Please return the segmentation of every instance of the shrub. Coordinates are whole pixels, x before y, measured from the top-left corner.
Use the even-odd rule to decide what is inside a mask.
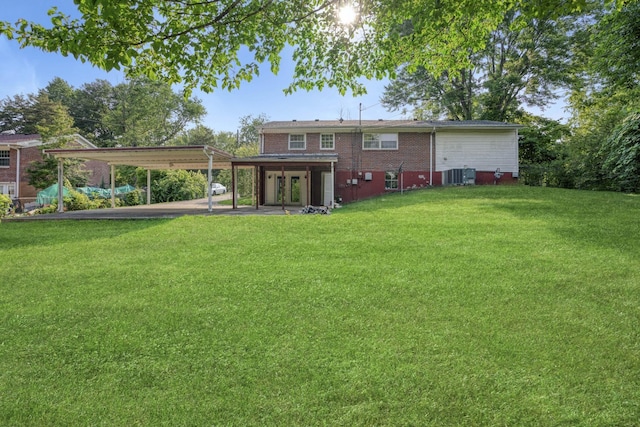
[[[12,202],[8,195],[0,194],[0,218],[4,217],[9,211],[11,207],[12,203]]]
[[[91,209],[92,203],[88,196],[79,192],[74,190],[70,190],[69,196],[63,198],[65,208],[70,211]]]
[[[140,205],[144,203],[144,193],[141,189],[137,189],[133,191],[123,195],[122,200],[124,206],[133,206]]]
[[[182,170],[169,170],[162,173],[158,174],[159,178],[152,180],[152,202],[157,203],[190,200],[206,196],[207,185],[207,178],[201,173]]]

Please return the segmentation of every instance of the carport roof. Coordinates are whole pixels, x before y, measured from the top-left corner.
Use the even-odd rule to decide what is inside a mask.
[[[267,166],[279,166],[302,165],[316,166],[321,165],[326,165],[332,162],[338,162],[338,154],[328,153],[326,154],[322,153],[320,154],[299,154],[295,155],[287,154],[264,154],[253,157],[234,158],[232,161],[233,165],[238,166],[250,166],[254,165]]]
[[[100,161],[115,165],[125,165],[141,167],[154,170],[163,169],[208,169],[209,156],[213,157],[213,168],[219,169],[224,168],[230,168],[231,154],[210,146],[204,145],[200,146],[173,146],[151,147],[126,147],[79,149],[48,149],[43,152],[58,158],[74,158]]]

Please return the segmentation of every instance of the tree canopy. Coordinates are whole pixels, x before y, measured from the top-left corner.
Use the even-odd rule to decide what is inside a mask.
[[[353,24],[339,23],[337,13],[344,0],[229,0],[207,1],[183,0],[74,0],[77,10],[73,16],[54,7],[49,12],[51,22],[49,26],[23,20],[13,23],[0,21],[0,33],[17,40],[21,46],[32,46],[87,61],[105,70],[124,68],[132,76],[145,76],[162,79],[169,83],[182,83],[187,90],[198,87],[206,92],[219,88],[232,89],[258,75],[260,63],[269,63],[273,72],[278,72],[283,51],[288,46],[292,48],[295,70],[289,90],[336,87],[343,93],[349,90],[359,94],[365,89],[359,78],[382,78],[394,75],[399,64],[407,64],[410,70],[422,67],[436,74],[455,68],[468,68],[470,53],[485,48],[487,37],[502,21],[503,16],[513,9],[525,10],[531,17],[551,12],[560,14],[584,8],[588,0],[569,0],[558,3],[502,0],[428,0],[417,2],[402,0],[352,0],[356,15]]]
[[[401,68],[397,77],[387,85],[381,101],[390,110],[412,108],[414,118],[446,118],[458,120],[484,119],[501,121],[513,120],[518,110],[524,104],[531,106],[544,106],[555,98],[554,89],[568,80],[569,58],[566,54],[570,45],[570,33],[575,19],[570,16],[557,18],[555,13],[544,16],[532,16],[515,9],[508,12],[498,27],[487,36],[485,47],[477,52],[469,52],[467,62],[436,75],[422,66],[412,71],[410,65]]]

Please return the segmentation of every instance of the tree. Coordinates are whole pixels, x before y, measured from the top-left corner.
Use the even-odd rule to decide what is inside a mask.
[[[601,148],[600,154],[604,159],[602,168],[602,172],[608,179],[609,189],[627,192],[640,192],[640,111],[631,114],[619,125],[614,130],[614,131],[606,141]]]
[[[236,134],[229,132],[221,132],[216,135],[216,141],[215,146],[237,157],[242,157],[257,156],[259,153],[259,140],[260,126],[268,120],[268,116],[263,113],[256,117],[249,115],[241,117],[239,121],[240,127]],[[253,175],[254,171],[249,169],[239,169],[237,175],[237,187],[238,191],[241,196],[251,195],[253,192]],[[230,189],[232,180],[231,179],[231,170],[223,170],[218,172],[216,178]]]
[[[68,109],[59,102],[52,102],[46,93],[42,92],[37,95],[31,94],[25,96],[21,95],[17,95],[12,98],[7,97],[0,102],[0,129],[3,131],[11,130],[21,134],[39,134],[43,140],[48,140],[54,137],[62,136],[71,134],[75,132],[73,128],[73,120],[68,113]]]
[[[522,112],[517,119],[518,123],[526,126],[519,130],[519,149],[520,181],[528,185],[541,185],[567,187],[571,185],[571,179],[565,174],[564,162],[567,153],[563,143],[570,134],[570,127],[553,120]]]
[[[288,90],[335,87],[343,93],[349,90],[359,93],[365,90],[358,78],[381,78],[394,75],[399,64],[409,64],[410,72],[420,65],[436,76],[447,70],[470,68],[468,53],[484,49],[488,34],[497,28],[504,15],[529,1],[430,0],[410,2],[403,0],[353,0],[357,18],[350,24],[338,23],[337,14],[343,2],[339,0],[242,1],[232,0],[206,1],[138,0],[133,8],[128,1],[100,0],[75,0],[78,18],[73,18],[55,8],[50,11],[51,27],[23,20],[14,23],[0,22],[0,33],[18,40],[21,46],[32,46],[74,57],[107,70],[124,68],[132,77],[143,75],[173,83],[183,83],[187,90],[199,87],[206,93],[217,88],[233,89],[258,75],[260,64],[269,62],[274,73],[279,70],[282,51],[288,46],[292,47],[295,66],[293,81]],[[546,16],[550,11],[559,15],[584,7],[588,0],[570,0],[562,2],[535,2],[535,6],[525,9],[530,16]]]
[[[526,13],[525,4],[523,10],[510,10],[497,28],[488,35],[485,47],[478,51],[468,53],[466,64],[471,66],[466,68],[454,67],[436,75],[423,67],[412,70],[410,65],[401,68],[396,79],[387,85],[381,101],[388,109],[393,110],[412,108],[415,118],[447,118],[457,120],[483,119],[500,121],[513,120],[522,104],[543,106],[555,98],[554,89],[568,80],[568,67],[567,52],[570,40],[568,33],[574,23],[572,18],[552,18],[548,16],[532,16]]]
[[[19,95],[0,101],[0,130],[11,130],[23,134],[39,134],[42,141],[47,143],[40,148],[54,148],[62,146],[69,141],[69,136],[78,131],[73,127],[74,119],[69,115],[67,107],[60,102],[50,99],[49,94],[55,96],[69,93],[65,88],[64,81],[56,79],[47,89],[39,91],[38,95],[30,94],[26,96]],[[57,161],[52,158],[46,157],[41,160],[32,161],[26,169],[30,185],[38,189],[43,189],[57,182]],[[81,161],[66,159],[64,161],[65,175],[73,185],[84,186],[88,180],[89,172],[85,170],[84,165]]]
[[[203,125],[199,124],[192,128],[188,129],[184,131],[173,140],[171,145],[179,145],[183,146],[196,145],[205,145],[216,146],[216,135],[214,131]]]
[[[60,103],[61,104],[69,109],[74,104],[74,95],[75,91],[71,85],[63,79],[59,77],[56,77],[49,82],[45,88],[39,91],[40,94],[44,94],[48,96],[49,100]]]
[[[571,123],[574,129],[566,144],[569,155],[566,164],[567,172],[574,177],[574,184],[576,188],[633,191],[633,181],[627,173],[634,173],[633,149],[631,128],[636,114],[640,109],[640,55],[637,50],[640,15],[640,3],[630,2],[624,6],[616,9],[604,7],[596,10],[584,20],[582,28],[574,34],[575,41],[573,55],[573,78],[569,100],[573,112]],[[629,162],[622,167],[622,158]]]
[[[118,145],[125,146],[152,146],[167,145],[186,128],[189,123],[197,122],[205,114],[205,110],[200,100],[192,98],[186,98],[173,92],[170,86],[166,83],[150,81],[146,78],[138,78],[118,85],[114,88],[113,105],[107,110],[102,118],[102,124],[112,132]]]
[[[58,162],[54,157],[43,157],[43,159],[32,161],[26,169],[29,184],[37,189],[44,189],[58,182],[57,170]],[[64,169],[65,179],[70,187],[79,187],[86,186],[90,176],[90,172],[86,170],[83,161],[72,159],[64,159]]]
[[[75,90],[71,105],[69,105],[70,113],[74,119],[74,124],[84,136],[94,142],[97,146],[106,147],[115,145],[115,136],[114,132],[106,123],[105,118],[114,107],[115,103],[113,86],[106,80],[99,79],[92,82],[83,84],[79,89]]]

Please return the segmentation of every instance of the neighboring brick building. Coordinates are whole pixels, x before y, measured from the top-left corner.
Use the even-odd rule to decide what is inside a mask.
[[[42,159],[42,150],[43,143],[39,135],[35,134],[30,135],[12,134],[0,134],[0,193],[7,194],[13,199],[19,200],[24,204],[34,201],[38,190],[28,184],[28,178],[26,170],[30,163]],[[90,161],[85,163],[85,168],[91,172],[88,184],[97,186],[110,182],[108,164],[101,162]],[[69,148],[96,148],[94,145],[80,135],[72,135],[69,142],[63,145]]]
[[[312,205],[330,205],[333,200],[352,201],[399,190],[462,183],[488,184],[514,182],[518,176],[518,125],[488,121],[408,121],[404,120],[354,121],[295,121],[288,122],[268,122],[261,127],[260,156],[248,159],[233,159],[233,167],[256,167],[260,204]]]

